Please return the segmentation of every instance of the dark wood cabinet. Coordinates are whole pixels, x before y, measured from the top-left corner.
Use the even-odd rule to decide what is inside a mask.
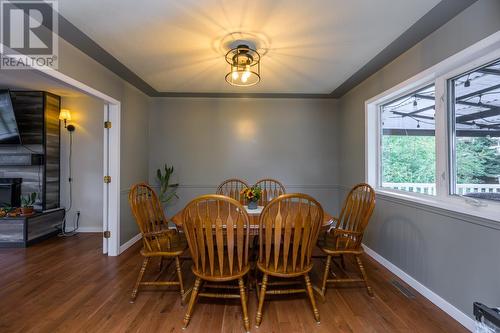
[[[65,214],[64,208],[60,208],[52,211],[42,213],[38,213],[28,216],[10,217],[0,218],[0,248],[7,247],[27,247],[27,246],[55,235],[59,233]]]

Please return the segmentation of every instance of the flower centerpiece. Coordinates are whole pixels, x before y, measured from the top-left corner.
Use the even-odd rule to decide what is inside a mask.
[[[262,191],[260,187],[256,186],[252,186],[252,187],[241,190],[240,194],[248,203],[248,209],[257,209],[258,205],[257,204],[258,201],[261,197]]]

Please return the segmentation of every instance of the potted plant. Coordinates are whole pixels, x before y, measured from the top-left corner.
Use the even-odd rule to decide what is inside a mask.
[[[166,206],[173,198],[179,198],[176,193],[176,191],[179,185],[178,183],[170,184],[171,177],[174,171],[174,167],[169,167],[165,164],[164,168],[165,174],[162,173],[161,169],[157,169],[157,179],[159,183],[160,187],[159,196],[160,201]]]
[[[33,203],[34,205],[37,196],[37,192],[32,192],[32,193],[25,196],[22,196],[21,201],[21,214],[24,215],[28,215],[33,214],[34,209],[33,207]]]
[[[253,210],[258,208],[257,202],[261,197],[262,191],[260,187],[256,186],[252,186],[251,188],[245,188],[241,191],[240,195],[248,202],[248,208],[249,210]]]

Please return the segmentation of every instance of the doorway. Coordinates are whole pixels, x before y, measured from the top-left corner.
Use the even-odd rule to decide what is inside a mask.
[[[58,88],[69,87],[72,91],[77,91],[101,101],[104,106],[101,127],[103,133],[103,162],[102,175],[98,176],[102,184],[102,221],[103,253],[112,256],[116,256],[120,254],[120,144],[120,119],[121,105],[119,101],[85,84],[57,71],[46,69],[35,69],[24,71],[19,76],[31,77],[29,80],[23,79],[18,80],[19,87],[22,81],[29,82],[29,87],[24,88],[43,87],[50,87],[57,90]],[[5,76],[14,76],[13,72]],[[105,127],[105,123],[111,125]],[[35,78],[38,77],[39,81]]]

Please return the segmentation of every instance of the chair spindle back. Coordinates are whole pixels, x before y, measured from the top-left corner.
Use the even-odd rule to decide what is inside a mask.
[[[280,195],[287,194],[284,185],[280,182],[274,179],[260,179],[254,186],[259,186],[262,190],[262,195],[258,202],[258,205],[263,206],[267,205],[271,201],[275,198],[279,197]]]
[[[248,183],[244,181],[239,179],[234,178],[232,179],[228,179],[222,182],[218,187],[215,194],[224,195],[234,199],[243,204],[245,199],[241,195],[241,190],[249,187]]]
[[[362,183],[353,187],[347,196],[339,218],[339,222],[336,229],[339,229],[356,232],[363,232],[366,227],[375,207],[375,191],[369,184]]]
[[[248,268],[249,250],[249,217],[245,209],[238,201],[223,195],[205,195],[192,200],[183,210],[183,227],[185,231],[195,270],[200,274],[212,278],[235,275]]]
[[[162,206],[155,191],[146,183],[138,183],[131,187],[128,198],[132,213],[143,237],[144,248],[149,252],[162,251],[162,247],[158,236],[160,232],[165,232],[168,228],[168,221],[166,217]]]
[[[306,271],[312,264],[311,258],[313,249],[316,243],[323,219],[324,212],[320,204],[313,198],[305,194],[288,194],[282,195],[272,201],[264,208],[259,220],[259,263],[268,269],[272,263],[276,272],[285,274]]]

